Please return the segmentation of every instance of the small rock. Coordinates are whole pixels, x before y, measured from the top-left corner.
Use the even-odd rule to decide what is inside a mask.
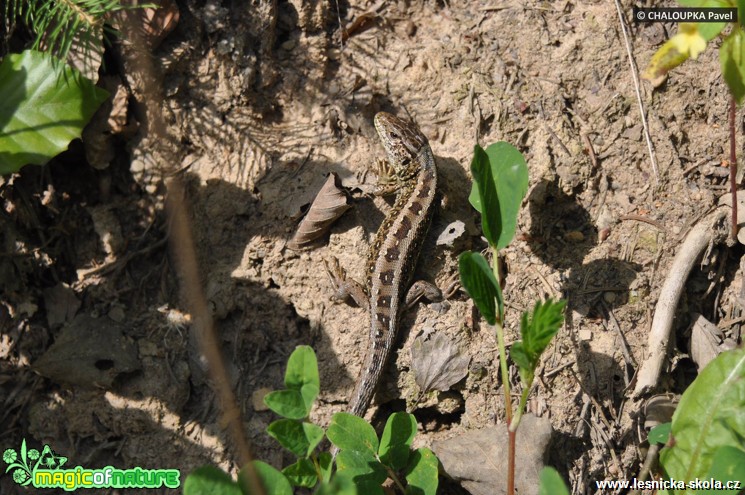
[[[252,405],[254,410],[258,412],[265,411],[269,409],[266,405],[263,400],[266,395],[272,391],[270,388],[263,387],[253,392],[251,399]]]
[[[111,308],[107,316],[112,320],[118,323],[123,323],[126,317],[124,310],[121,306],[116,305]]]
[[[444,441],[434,441],[432,448],[441,462],[444,471],[473,495],[500,495],[506,493],[508,435],[506,425],[500,425],[489,428],[470,431]],[[517,449],[515,480],[518,493],[528,495],[538,495],[539,476],[547,446],[551,438],[552,428],[550,421],[546,418],[539,418],[527,413],[523,418],[517,433],[516,443],[521,447]]]
[[[569,231],[564,235],[564,239],[569,242],[576,243],[582,242],[585,238],[584,234],[580,231]]]
[[[592,339],[592,331],[588,329],[584,329],[579,331],[579,337],[580,341],[591,341]]]
[[[608,292],[604,292],[603,297],[604,301],[609,304],[613,304],[616,300],[617,299],[617,295],[615,292],[607,291]]]

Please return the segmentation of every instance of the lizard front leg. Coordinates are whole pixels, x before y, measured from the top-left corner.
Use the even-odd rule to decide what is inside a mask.
[[[415,281],[406,294],[404,305],[404,310],[409,310],[418,302],[423,298],[431,302],[439,302],[445,299],[450,299],[457,291],[460,285],[457,272],[446,281],[446,286],[444,290],[440,290],[437,286],[430,282],[422,280]]]

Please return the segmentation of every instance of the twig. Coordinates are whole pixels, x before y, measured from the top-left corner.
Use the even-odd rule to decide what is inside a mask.
[[[661,289],[648,338],[647,349],[643,363],[637,375],[638,379],[633,395],[636,398],[653,389],[656,385],[666,357],[675,311],[686,281],[696,261],[710,243],[716,241],[719,235],[717,225],[728,213],[727,207],[723,206],[717,209],[691,229],[673,261],[668,275]]]
[[[625,220],[632,220],[646,223],[651,225],[662,231],[665,231],[665,228],[659,222],[655,221],[643,216],[639,215],[625,215],[618,218],[622,221]]]
[[[650,158],[650,162],[655,176],[655,182],[659,181],[659,174],[656,160],[648,126],[644,107],[641,95],[640,86],[637,67],[633,57],[627,31],[627,27],[619,0],[615,0],[615,2],[621,26],[632,74],[632,78],[634,82],[642,122],[646,141]]]
[[[738,227],[736,177],[737,171],[736,148],[736,134],[735,130],[736,108],[735,96],[731,96],[730,101],[729,121],[730,139],[730,162],[729,166],[730,176],[730,182],[732,201],[732,221],[731,236],[733,241],[737,241]]]

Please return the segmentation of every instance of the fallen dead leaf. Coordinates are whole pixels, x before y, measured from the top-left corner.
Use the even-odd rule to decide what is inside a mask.
[[[460,348],[443,332],[439,332],[424,336],[417,337],[411,347],[412,366],[417,384],[423,394],[432,390],[446,391],[466,376],[470,361],[470,356],[464,354]]]

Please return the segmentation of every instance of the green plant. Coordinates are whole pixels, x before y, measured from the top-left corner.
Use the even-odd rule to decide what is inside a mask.
[[[686,484],[657,493],[693,494],[714,493],[716,489],[723,490],[727,482],[740,481],[739,488],[730,490],[723,493],[741,493],[745,478],[745,350],[741,348],[725,352],[709,363],[684,393],[670,423],[660,425],[652,429],[648,436],[650,443],[666,443],[660,454],[660,463],[668,479]],[[704,487],[696,484],[696,480],[718,482],[723,485]]]
[[[745,0],[678,0],[680,4],[686,7],[705,8],[703,7],[737,8],[738,23],[719,22],[681,23],[677,34],[668,40],[652,57],[642,76],[652,82],[660,80],[671,70],[690,58],[695,59],[706,49],[708,42],[723,33],[728,24],[732,27],[723,37],[719,52],[722,75],[731,95],[729,117],[730,161],[730,180],[732,199],[732,238],[736,239],[737,229],[737,216],[736,181],[737,163],[735,139],[735,110],[745,96],[745,29],[742,24],[745,20]]]
[[[501,289],[498,258],[499,250],[507,246],[514,237],[519,209],[528,185],[528,172],[523,156],[511,144],[500,142],[491,145],[485,150],[476,144],[471,169],[475,183],[469,199],[474,208],[481,213],[482,229],[492,255],[491,267],[482,254],[474,252],[465,252],[458,258],[461,283],[475,303],[487,323],[495,327],[500,355],[500,367],[503,386],[509,435],[508,494],[514,493],[515,432],[519,425],[532,384],[539,358],[563,323],[564,301],[555,302],[550,299],[544,302],[537,302],[532,312],[523,314],[520,328],[522,340],[512,344],[511,357],[518,367],[523,387],[520,402],[513,416],[504,335],[504,303]]]
[[[116,32],[105,24],[112,14],[119,11],[156,6],[152,4],[124,5],[118,0],[6,0],[4,14],[6,20],[20,19],[34,32],[35,38],[32,50],[51,52],[57,59],[64,60],[75,43],[80,44],[80,52],[87,54],[96,51],[101,44],[104,30],[114,33]]]
[[[19,54],[9,54],[0,62],[0,94],[4,95],[0,103],[0,174],[12,173],[29,163],[42,164],[66,149],[70,141],[80,136],[84,127],[100,105],[109,96],[105,90],[95,87],[92,82],[73,69],[45,53],[27,50]]]
[[[80,137],[83,129],[108,94],[105,90],[95,87],[93,82],[64,61],[72,49],[83,55],[82,64],[86,74],[96,74],[99,64],[91,65],[92,53],[103,53],[103,33],[105,29],[115,32],[104,23],[114,13],[122,10],[154,6],[149,4],[131,6],[123,5],[117,0],[9,0],[4,3],[3,22],[11,23],[19,19],[36,35],[31,49],[21,53],[6,55],[0,64],[0,92],[3,96],[0,106],[0,175],[15,172],[28,163],[42,165],[65,149],[73,139]]]
[[[401,494],[435,495],[438,484],[438,459],[428,448],[412,450],[411,445],[417,429],[415,417],[403,412],[395,413],[389,417],[381,437],[377,436],[373,427],[362,418],[346,413],[338,413],[333,416],[327,431],[307,420],[320,389],[320,384],[315,353],[309,346],[298,346],[289,358],[285,375],[285,389],[269,393],[263,401],[271,410],[284,417],[268,425],[268,433],[297,457],[297,461],[280,471],[261,461],[252,462],[267,493],[281,495],[292,493],[292,487],[317,488],[320,494],[383,494],[382,484],[390,479]],[[214,467],[205,466],[188,475],[184,488],[185,495],[246,493],[227,474]],[[334,462],[331,453],[317,449],[325,434],[339,452]]]

